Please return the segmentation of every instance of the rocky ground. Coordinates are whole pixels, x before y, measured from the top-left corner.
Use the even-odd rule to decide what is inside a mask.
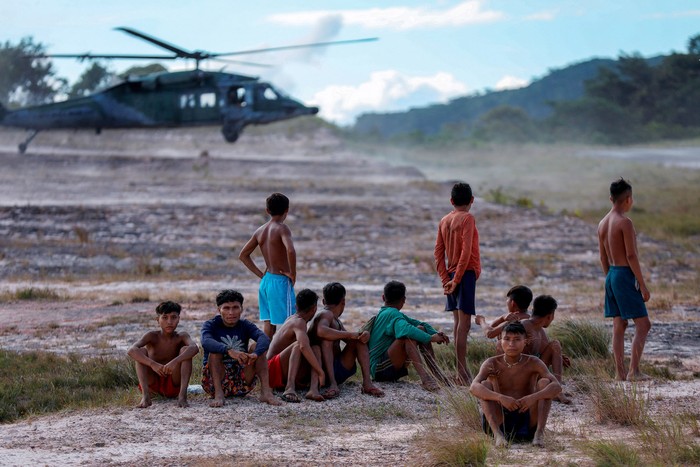
[[[264,198],[274,190],[286,193],[292,202],[288,220],[299,256],[297,290],[306,287],[319,291],[331,279],[344,283],[349,291],[345,322],[350,328],[358,326],[379,309],[382,285],[393,278],[406,282],[408,290],[407,312],[451,333],[451,316],[440,311],[443,301],[431,258],[437,222],[449,210],[449,184],[427,180],[418,168],[379,163],[349,149],[326,131],[300,137],[279,132],[251,134],[232,146],[221,143],[214,129],[189,132],[108,132],[100,136],[61,132],[35,141],[24,156],[13,152],[20,133],[0,132],[0,294],[33,288],[57,295],[45,301],[6,300],[0,303],[0,347],[7,349],[118,355],[152,325],[153,309],[159,300],[174,299],[185,304],[181,327],[195,337],[202,322],[215,312],[212,300],[219,289],[233,287],[245,293],[247,317],[255,319],[257,311],[257,280],[237,260],[238,251],[265,217]],[[165,400],[145,411],[117,408],[67,413],[38,417],[1,427],[0,463],[197,465],[203,462],[267,464],[406,464],[415,459],[411,441],[434,422],[438,412],[435,398],[411,383],[384,387],[389,396],[381,401],[360,396],[357,385],[348,389],[338,401],[270,409],[249,398],[217,411],[209,409],[205,400],[194,397],[192,409],[178,410]],[[560,316],[601,320],[602,285],[594,227],[574,217],[555,216],[539,210],[495,205],[478,198],[473,209],[480,233],[483,270],[477,292],[479,311],[491,319],[504,311],[505,291],[515,283],[527,283],[536,294],[548,293],[560,300]],[[699,302],[677,302],[662,295],[649,303],[654,325],[647,349],[651,359],[676,362],[686,375],[700,370],[697,354],[700,331]],[[687,284],[697,278],[698,256],[677,247],[640,236],[640,250],[653,291],[654,284]],[[553,410],[552,436],[568,431],[588,413],[584,400]],[[682,401],[697,396],[697,380],[665,391]],[[556,447],[546,451],[555,459]]]

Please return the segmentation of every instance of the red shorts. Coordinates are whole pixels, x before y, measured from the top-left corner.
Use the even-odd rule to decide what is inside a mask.
[[[178,397],[180,389],[177,385],[176,387],[171,376],[164,376],[158,375],[158,379],[155,384],[149,385],[149,390],[151,393],[155,393],[165,397],[172,398]],[[141,392],[144,391],[139,383],[138,387]]]
[[[281,363],[280,358],[280,354],[277,354],[268,361],[269,384],[272,389],[284,388],[285,384],[283,378]]]

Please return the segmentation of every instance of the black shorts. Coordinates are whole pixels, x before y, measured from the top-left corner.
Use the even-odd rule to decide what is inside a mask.
[[[374,380],[380,382],[392,382],[396,381],[402,377],[408,375],[408,370],[406,367],[396,368],[392,363],[387,351],[383,353],[381,363],[378,363],[375,369],[375,373]]]

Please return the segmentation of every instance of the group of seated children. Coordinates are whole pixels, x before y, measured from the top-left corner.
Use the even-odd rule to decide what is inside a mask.
[[[413,319],[400,311],[406,303],[406,287],[402,282],[391,281],[383,288],[384,307],[358,332],[347,331],[340,320],[345,307],[346,291],[342,284],[333,281],[323,288],[323,309],[317,310],[318,295],[306,288],[296,295],[296,313],[288,318],[270,340],[254,323],[241,317],[243,309],[243,295],[233,290],[223,290],[216,298],[218,315],[202,324],[201,343],[204,352],[202,378],[202,389],[213,398],[212,407],[224,406],[225,397],[246,396],[260,382],[260,401],[273,405],[282,404],[272,394],[273,389],[283,390],[282,399],[287,402],[300,402],[296,386],[308,386],[307,399],[321,401],[338,397],[340,384],[356,373],[358,364],[362,375],[361,393],[381,398],[385,394],[372,381],[386,382],[395,381],[408,374],[408,365],[412,364],[425,390],[435,391],[448,382],[435,361],[432,344],[448,344],[449,338],[426,323]],[[533,293],[526,286],[515,286],[507,294],[508,313],[488,325],[483,316],[477,316],[476,322],[483,327],[487,337],[499,337],[497,355],[486,360],[471,385],[470,392],[481,400],[485,428],[494,434],[497,444],[520,438],[529,439],[538,445],[542,444],[544,430],[552,399],[570,403],[561,392],[562,369],[565,360],[558,341],[548,339],[544,330],[553,321],[557,303],[551,296],[541,295],[533,301],[532,317],[528,312]],[[151,392],[178,399],[179,406],[187,407],[187,388],[192,370],[192,358],[200,351],[189,335],[176,331],[181,306],[173,302],[162,302],[156,309],[160,331],[147,332],[127,353],[136,361],[136,370],[143,395],[139,408],[151,405]]]

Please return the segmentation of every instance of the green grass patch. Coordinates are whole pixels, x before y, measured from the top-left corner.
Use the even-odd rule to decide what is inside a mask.
[[[45,287],[42,288],[38,287],[28,287],[9,292],[4,292],[0,297],[0,302],[15,301],[19,300],[24,301],[48,301],[53,300],[55,301],[65,299],[59,293],[52,289]]]
[[[596,377],[587,379],[588,393],[588,398],[593,408],[593,414],[598,423],[612,423],[624,426],[641,427],[650,422],[649,413],[649,389],[637,384],[630,384],[622,382],[605,380]]]
[[[569,320],[564,320],[553,323],[548,329],[548,334],[551,339],[556,339],[560,341],[564,354],[574,358],[607,358],[610,356],[611,332],[600,323],[582,319],[571,319]]]
[[[585,445],[585,451],[591,458],[597,467],[633,467],[643,465],[638,453],[639,449],[630,446],[623,443],[612,441],[599,440],[590,442]]]
[[[69,408],[79,408],[132,403],[130,393],[138,383],[133,365],[126,357],[117,359],[101,358],[82,359],[77,355],[71,355],[66,357],[44,352],[19,353],[7,351],[0,351],[0,423],[7,423],[28,416],[54,412]]]
[[[648,447],[647,451],[651,459],[659,465],[700,465],[700,445],[697,440],[700,423],[696,415],[692,414],[676,414],[666,417],[660,421],[652,421],[638,428],[639,435],[644,446]]]
[[[487,466],[487,458],[490,451],[492,442],[485,435],[473,434],[464,434],[448,429],[450,434],[446,435],[446,431],[440,431],[440,433],[430,433],[425,439],[425,448],[432,460],[432,465],[445,466]]]

